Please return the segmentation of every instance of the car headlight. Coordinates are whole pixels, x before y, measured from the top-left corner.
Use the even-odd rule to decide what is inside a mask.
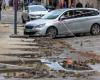
[[[35,28],[40,28],[46,25],[44,24],[46,23],[35,26]]]

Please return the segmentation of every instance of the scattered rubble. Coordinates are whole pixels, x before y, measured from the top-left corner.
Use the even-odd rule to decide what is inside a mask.
[[[9,52],[1,54],[0,55],[3,55],[5,59],[0,60],[0,62],[6,64],[10,64],[9,66],[13,65],[12,64],[18,67],[20,69],[7,68],[9,69],[1,69],[10,72],[5,75],[8,76],[16,77],[27,78],[31,78],[29,77],[38,78],[49,78],[53,77],[55,78],[60,77],[64,77],[71,76],[78,77],[82,75],[82,76],[87,73],[87,75],[94,75],[94,71],[91,68],[86,65],[89,63],[90,63],[94,64],[100,61],[99,58],[100,60],[99,56],[96,56],[93,52],[89,53],[90,52],[84,52],[78,51],[69,44],[71,43],[66,42],[62,39],[51,39],[47,37],[39,37],[41,38],[35,37],[34,39],[22,36],[15,36],[15,38],[13,34],[14,39],[18,38],[20,39],[14,42],[14,40],[9,44],[10,46],[11,47],[7,46],[10,51],[11,49],[11,52]],[[72,60],[72,64],[70,66],[67,62],[68,59],[70,59]],[[41,62],[41,59],[44,59],[49,61],[51,62]],[[24,66],[25,69],[20,68],[20,66]],[[60,67],[57,66],[57,67],[53,65],[56,65],[56,61],[58,66],[59,65]],[[26,68],[29,67],[31,66],[31,70]],[[12,39],[11,38],[10,36],[10,42]],[[63,70],[60,68],[61,66],[63,69]],[[85,41],[88,42],[90,41]],[[20,52],[15,52],[18,51]],[[55,70],[58,69],[60,70]],[[17,72],[20,71],[22,72]],[[9,57],[9,61],[8,59]],[[64,61],[65,63],[63,63]],[[63,65],[65,64],[65,66]],[[93,74],[90,74],[91,73]]]
[[[50,59],[48,60],[55,61],[53,60],[57,61],[58,57],[60,60],[58,60],[59,64],[64,61],[68,59],[69,58],[70,58],[75,61],[77,61],[77,64],[74,64],[69,67],[68,66],[68,64],[66,64],[67,67],[66,68],[70,68],[72,73],[74,71],[72,71],[73,69],[80,70],[92,70],[88,67],[87,66],[85,62],[90,59],[85,58],[84,59],[80,60],[77,58],[80,56],[77,56],[78,54],[72,51],[70,50],[72,50],[72,46],[70,45],[68,44],[70,43],[66,43],[62,40],[58,39],[57,40],[48,38],[35,38],[35,40],[31,40],[25,39],[27,40],[23,39],[22,41],[22,39],[19,41],[27,42],[28,44],[35,43],[37,44],[32,44],[31,47],[29,48],[25,47],[27,48],[24,47],[20,48],[15,48],[13,47],[9,49],[14,50],[19,50],[26,51],[30,51],[34,52],[35,50],[40,52],[40,56],[37,52],[35,55],[38,54],[37,57],[38,58],[40,59],[44,57],[46,59]],[[65,69],[65,71],[59,70],[60,72],[55,73],[56,71],[55,69],[53,72],[52,71],[52,70],[49,71],[48,67],[47,69],[45,69],[44,64],[45,63],[41,64],[41,62],[38,63],[42,65],[41,66],[36,69],[34,67],[31,73],[31,71],[26,72],[26,71],[22,73],[18,73],[20,74],[15,77],[29,78],[32,77],[36,78],[45,77],[51,77],[49,76],[55,77],[59,77],[57,76],[61,73],[63,78],[64,75],[65,76],[67,76],[66,71]],[[26,62],[25,58],[26,57],[22,55],[20,58],[23,60],[22,63],[23,64],[26,66],[27,65],[28,65],[30,64]],[[30,56],[29,58],[31,59],[27,59],[29,61],[27,62],[34,60],[32,59],[30,58],[34,58],[34,59],[37,63],[39,60],[36,61],[36,57],[34,56]],[[19,46],[21,45],[19,44],[13,44]],[[31,48],[35,46],[39,48]],[[33,65],[32,66],[33,68],[34,63],[29,63]],[[40,70],[39,72],[39,68],[43,70],[42,71]],[[51,71],[52,73],[53,74],[55,75],[52,75],[51,76]],[[23,44],[23,45],[27,46],[26,45],[27,44]],[[16,54],[14,54],[13,55],[14,56],[15,55],[16,58]],[[68,75],[69,73],[71,71],[68,71]],[[35,75],[33,76],[32,74],[34,73]],[[18,63],[21,63],[19,60]],[[75,76],[76,76],[76,74],[72,75]],[[8,54],[10,56],[12,56],[12,55]],[[28,46],[29,46],[31,45],[27,45]],[[64,55],[61,54],[63,53]],[[65,54],[64,52],[65,50]],[[7,55],[6,53],[5,55]],[[65,55],[66,53],[66,57]],[[85,57],[87,57],[86,55]],[[25,59],[23,59],[24,57]],[[28,56],[28,53],[27,54]],[[77,55],[74,55],[75,54]],[[60,56],[61,55],[63,56]]]

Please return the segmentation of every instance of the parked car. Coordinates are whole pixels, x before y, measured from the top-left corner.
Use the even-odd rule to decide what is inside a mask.
[[[49,12],[53,10],[55,10],[54,6],[48,5],[45,6],[46,8]]]
[[[59,35],[67,35],[71,33],[71,34],[74,33],[82,33],[89,32],[93,35],[98,35],[100,32],[100,13],[97,9],[89,8],[74,8],[70,9],[60,9],[49,12],[48,14],[42,17],[42,18],[37,20],[31,21],[25,24],[24,34],[27,35],[25,34],[33,33],[30,35],[46,35],[50,37],[54,38]]]
[[[31,3],[30,1],[30,5],[41,5],[41,2],[36,1],[32,1]]]
[[[44,6],[40,5],[29,5],[26,10],[25,9],[22,13],[22,23],[25,23],[30,20],[34,20],[39,18],[43,16],[48,13],[48,11]]]

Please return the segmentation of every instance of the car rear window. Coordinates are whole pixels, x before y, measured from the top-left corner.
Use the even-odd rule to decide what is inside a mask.
[[[74,14],[76,18],[77,17],[83,17],[94,16],[99,15],[99,12],[94,10],[75,10]]]
[[[98,12],[94,10],[85,10],[83,11],[86,17],[87,16],[94,16],[99,15],[99,12]]]

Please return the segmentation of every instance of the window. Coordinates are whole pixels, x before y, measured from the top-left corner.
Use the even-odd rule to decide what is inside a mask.
[[[98,12],[94,10],[75,10],[74,15],[75,13],[75,18],[84,17],[90,16],[94,16],[99,15],[99,12]]]
[[[85,17],[90,16],[92,16],[92,11],[90,10],[83,10],[84,14]]]
[[[63,19],[67,19],[78,18],[84,17],[93,16],[99,15],[99,12],[94,10],[89,10],[81,9],[83,10],[79,9],[81,10],[71,10],[66,12],[61,16]]]
[[[96,10],[91,10],[91,16],[94,16],[99,15],[99,12],[95,11]]]
[[[84,17],[85,16],[83,11],[81,10],[75,10],[74,12],[75,18]]]
[[[69,19],[74,18],[74,11],[71,10],[66,12],[62,15],[63,17],[64,15],[65,19]]]

